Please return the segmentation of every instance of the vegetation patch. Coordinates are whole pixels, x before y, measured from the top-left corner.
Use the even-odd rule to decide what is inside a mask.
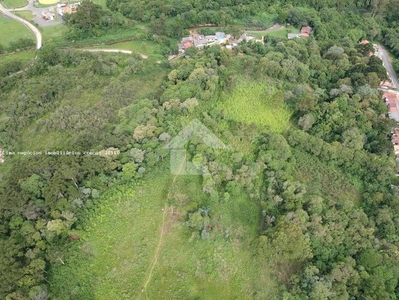
[[[223,94],[218,106],[225,109],[226,112],[229,117],[236,121],[243,122],[249,124],[253,123],[262,127],[268,127],[273,133],[281,133],[287,128],[291,114],[290,111],[284,102],[283,93],[267,83],[251,81],[249,82],[242,82],[237,85],[232,92]]]

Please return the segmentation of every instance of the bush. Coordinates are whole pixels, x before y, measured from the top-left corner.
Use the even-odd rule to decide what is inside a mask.
[[[7,49],[8,52],[12,52],[18,50],[22,50],[29,49],[35,47],[35,43],[34,40],[25,38],[21,38],[16,41],[11,43]],[[0,47],[0,51],[1,53],[1,49]]]

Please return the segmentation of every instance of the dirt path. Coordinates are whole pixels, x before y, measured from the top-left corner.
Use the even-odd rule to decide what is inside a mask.
[[[173,188],[178,177],[185,163],[183,160],[179,168],[178,174],[175,175],[170,186],[169,191],[166,197],[165,206],[164,204],[162,219],[162,223],[159,240],[158,243],[151,266],[149,273],[145,282],[143,286],[142,292],[146,294],[146,298],[148,298],[147,291],[147,287],[151,280],[152,275],[155,267],[158,261],[159,255],[162,247],[164,234],[165,221],[168,209],[168,206],[167,201],[170,197],[172,193],[172,188]]]
[[[0,13],[7,17],[11,18],[27,27],[35,34],[37,42],[36,44],[36,48],[39,49],[42,47],[42,35],[40,31],[33,25],[29,22],[15,15],[5,8],[5,6],[4,8],[0,2]]]
[[[132,54],[133,52],[129,50],[115,49],[78,49],[82,51],[95,52],[104,52],[117,53]]]

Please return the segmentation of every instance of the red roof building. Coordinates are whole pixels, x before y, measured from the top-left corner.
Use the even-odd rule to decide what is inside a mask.
[[[302,27],[301,30],[301,35],[304,36],[309,37],[310,34],[312,30],[313,29],[309,26],[304,26],[306,27]]]

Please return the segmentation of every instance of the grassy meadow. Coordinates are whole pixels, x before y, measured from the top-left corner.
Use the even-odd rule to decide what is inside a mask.
[[[232,92],[223,94],[218,106],[224,109],[229,117],[233,120],[249,124],[253,123],[261,127],[268,127],[273,133],[281,133],[288,127],[291,113],[284,103],[283,93],[265,82],[239,82]]]
[[[29,38],[34,40],[35,38],[33,34],[28,28],[21,24],[13,20],[0,15],[0,45],[4,46],[8,46],[11,42],[14,42],[21,38]]]

